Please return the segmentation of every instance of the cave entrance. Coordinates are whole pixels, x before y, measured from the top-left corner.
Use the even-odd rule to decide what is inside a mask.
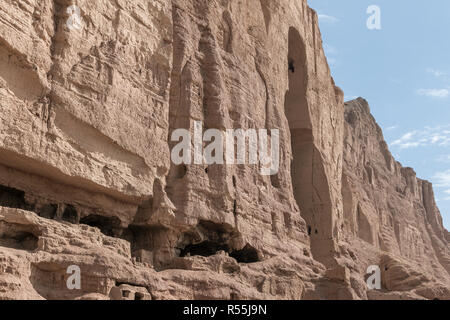
[[[308,233],[311,241],[311,250],[313,255],[317,260],[321,253],[325,254],[322,240],[331,239],[332,230],[331,225],[331,211],[331,203],[321,155],[316,148],[314,144],[312,129],[312,124],[307,101],[307,83],[308,79],[306,53],[304,42],[296,29],[290,27],[289,34],[288,64],[286,68],[289,75],[289,88],[285,97],[285,111],[289,124],[291,139],[292,158],[291,167],[291,174],[294,196],[300,209],[302,218],[306,221]]]
[[[70,205],[66,205],[64,210],[62,214],[62,220],[73,224],[78,224],[79,222],[79,218],[77,210],[74,206]]]
[[[6,222],[0,221],[0,246],[11,248],[19,250],[34,251],[38,248],[38,243],[39,237],[29,230],[27,226],[12,224]]]
[[[219,243],[220,242],[207,241],[203,241],[203,242],[196,244],[190,244],[183,248],[180,253],[180,257],[193,256],[201,256],[208,257],[216,254],[217,252],[222,250],[228,252],[229,248],[227,244]]]
[[[116,217],[109,217],[93,214],[92,214],[85,217],[81,218],[79,223],[87,225],[98,228],[104,235],[112,237],[120,237],[122,232],[121,223],[120,219]]]
[[[233,258],[239,263],[252,263],[259,262],[261,256],[257,249],[247,243],[244,247],[240,248],[236,247],[232,244],[233,232],[234,230],[223,225],[207,221],[200,221],[195,230],[181,235],[177,248],[179,251],[179,256],[181,257],[200,256],[207,257],[215,255],[220,251],[226,252],[229,256]]]
[[[5,207],[17,209],[21,209],[28,210],[30,207],[26,201],[25,198],[25,192],[12,188],[6,186],[0,185],[0,206]]]
[[[248,244],[246,244],[246,245],[243,249],[239,250],[235,250],[231,252],[230,253],[230,257],[234,257],[233,258],[240,263],[252,263],[260,261],[259,255],[257,250]]]

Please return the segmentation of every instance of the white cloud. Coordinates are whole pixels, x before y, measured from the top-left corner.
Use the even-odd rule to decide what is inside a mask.
[[[335,23],[339,22],[339,19],[335,17],[324,14],[319,14],[318,17],[320,21],[327,23]]]
[[[446,75],[446,73],[442,71],[431,68],[428,68],[426,71],[431,74],[435,76],[436,77],[440,77]]]
[[[412,141],[412,138],[416,135],[416,131],[412,131],[414,132],[409,132],[403,135],[403,136],[396,140],[391,143],[391,146],[398,146],[403,149],[412,147],[416,147],[419,146],[418,142],[416,142]]]
[[[391,143],[391,147],[398,147],[401,149],[405,149],[417,147],[435,146],[438,147],[450,147],[450,141],[450,125],[446,125],[448,126],[426,127],[421,130],[416,130],[405,134]],[[444,162],[444,158],[441,160]]]
[[[450,187],[450,170],[446,170],[448,171],[440,172],[436,173],[433,178],[435,182],[436,187],[441,187],[445,188]],[[445,192],[450,194],[450,190],[446,190]]]
[[[394,125],[396,126],[391,126],[386,128],[386,131],[392,131],[397,129],[398,127],[398,125]]]
[[[447,137],[445,136],[439,135],[435,135],[431,137],[431,143],[434,144],[435,144],[440,141],[445,141]]]
[[[445,89],[419,89],[417,92],[419,95],[424,96],[439,98],[445,98],[450,94],[449,90]]]
[[[450,195],[450,188],[449,190],[446,190],[443,192],[449,195]],[[450,201],[450,197],[447,197],[443,199],[446,201]]]

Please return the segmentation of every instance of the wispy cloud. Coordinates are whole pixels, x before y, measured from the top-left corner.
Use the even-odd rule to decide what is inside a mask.
[[[419,146],[419,145],[417,141],[413,141],[412,139],[415,135],[418,132],[414,131],[412,132],[408,132],[398,139],[392,142],[391,145],[393,147],[398,146],[403,149],[409,148],[411,147],[415,147]]]
[[[391,126],[386,128],[386,131],[392,131],[397,129],[398,127],[398,125],[394,125],[396,126]]]
[[[436,173],[433,177],[434,182],[436,187],[441,188],[446,188],[450,187],[450,170],[446,170],[448,171],[440,172]],[[450,194],[450,190],[446,190],[445,193]]]
[[[398,147],[401,149],[406,149],[410,148],[431,146],[446,147],[450,147],[450,124],[445,126],[427,127],[421,130],[417,130],[406,133],[402,136],[391,143],[391,147]]]
[[[436,77],[441,77],[445,75],[446,75],[446,73],[440,70],[435,69],[431,68],[428,68],[426,71],[431,74],[435,76]]]
[[[420,95],[423,96],[425,96],[437,98],[446,98],[450,93],[448,89],[420,89],[416,92]]]
[[[319,21],[327,23],[335,23],[339,22],[339,19],[333,16],[328,15],[324,14],[318,14]]]
[[[444,200],[449,201],[450,201],[450,196],[446,196],[448,197],[444,198]],[[448,195],[450,195],[450,189],[443,192],[446,193]]]

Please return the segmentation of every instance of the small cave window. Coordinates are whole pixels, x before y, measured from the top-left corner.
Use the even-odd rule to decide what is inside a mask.
[[[130,295],[131,291],[127,290],[123,290],[122,292],[122,296],[126,298],[128,298]]]
[[[280,188],[281,186],[280,178],[279,174],[274,174],[276,175],[271,175],[270,177],[271,183],[274,188]]]
[[[140,293],[136,292],[135,295],[135,300],[143,300],[144,296],[142,293]]]
[[[295,73],[295,68],[294,61],[293,59],[289,59],[288,62],[288,68],[290,72]]]
[[[37,249],[38,247],[38,237],[37,237],[31,233],[24,233],[22,236],[17,239],[18,242],[23,249],[29,251],[33,251]]]
[[[174,168],[174,175],[175,179],[182,179],[186,176],[187,172],[187,166],[185,165],[179,165]]]
[[[258,251],[254,248],[248,244],[242,249],[240,250],[235,250],[230,253],[230,256],[234,258],[240,263],[254,263],[260,261]]]
[[[76,224],[79,222],[78,215],[77,211],[75,207],[71,205],[66,205],[66,207],[62,215],[62,220],[71,223]]]
[[[0,222],[0,246],[17,249],[19,250],[32,251],[36,250],[38,247],[38,237],[32,233],[25,230],[19,230],[11,224],[4,222]]]
[[[37,210],[37,214],[41,217],[48,219],[54,219],[56,215],[58,206],[55,204],[46,204]]]
[[[83,224],[98,228],[104,235],[112,237],[118,237],[120,232],[120,225],[121,223],[119,218],[115,217],[108,217],[92,214],[87,216],[80,219],[80,224]]]
[[[311,226],[308,226],[307,230],[308,228],[308,235],[311,235],[312,231],[312,230]]]
[[[20,190],[0,185],[0,206],[16,209],[25,209],[25,210],[29,209],[29,205],[26,203],[25,198],[25,192]]]

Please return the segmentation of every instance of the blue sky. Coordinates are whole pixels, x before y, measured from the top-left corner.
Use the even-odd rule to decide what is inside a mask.
[[[361,96],[368,100],[372,113],[383,130],[385,138],[394,156],[405,166],[413,167],[419,177],[430,181],[434,184],[435,194],[446,228],[450,231],[450,0],[418,1],[396,0],[308,0],[309,5],[318,12],[324,46],[336,84],[344,90],[346,101]],[[370,15],[365,12],[370,5],[377,5],[381,10],[381,30],[368,30],[366,23]]]

